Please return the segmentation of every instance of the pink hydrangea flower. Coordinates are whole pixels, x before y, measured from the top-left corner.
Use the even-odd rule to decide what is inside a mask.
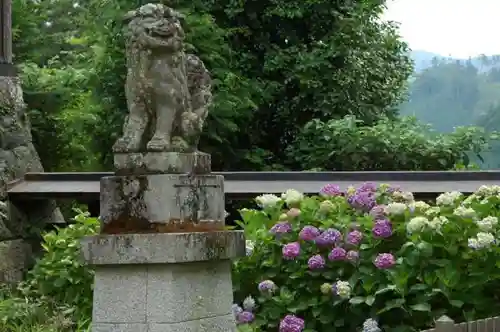
[[[306,241],[311,241],[315,239],[320,235],[320,231],[316,227],[308,225],[309,226],[306,226],[300,231],[299,236],[300,239]]]
[[[325,264],[326,263],[324,258],[320,255],[319,254],[311,257],[308,261],[308,266],[310,270],[320,269],[324,268]]]
[[[388,253],[381,253],[375,258],[374,263],[375,266],[380,269],[386,269],[390,268],[395,265],[396,261],[395,262],[395,258],[392,254]]]
[[[299,256],[300,252],[300,244],[297,242],[293,242],[283,246],[282,252],[284,260],[285,259],[292,260]]]
[[[303,331],[305,327],[305,323],[303,319],[299,318],[294,315],[286,315],[281,321],[279,327],[279,332],[301,332]]]
[[[360,231],[356,230],[350,231],[347,235],[346,243],[349,244],[354,245],[358,245],[361,241],[363,237],[363,235]]]
[[[337,248],[333,248],[331,252],[329,253],[328,258],[331,261],[338,261],[343,260],[347,257],[346,256],[347,253],[345,249],[340,247],[335,247]]]

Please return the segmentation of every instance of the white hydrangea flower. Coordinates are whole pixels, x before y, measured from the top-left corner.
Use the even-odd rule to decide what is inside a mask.
[[[385,213],[392,215],[399,215],[404,214],[407,208],[407,205],[403,203],[393,202],[395,203],[389,203],[384,209]]]
[[[381,330],[379,327],[378,322],[375,320],[370,318],[370,319],[365,320],[365,321],[363,324],[362,332],[380,332]]]
[[[402,193],[402,197],[406,202],[410,203],[414,201],[414,196],[412,192],[404,192]]]
[[[448,220],[446,217],[442,216],[434,217],[434,218],[428,222],[427,226],[432,229],[435,230],[440,230],[442,226],[448,222]]]
[[[449,206],[454,205],[457,200],[462,197],[462,193],[455,191],[451,192],[443,193],[436,198],[436,204],[442,206]]]
[[[246,248],[246,254],[247,256],[251,256],[253,252],[255,246],[254,242],[250,240],[246,240],[245,242]]]
[[[259,196],[255,199],[257,203],[260,207],[265,209],[267,208],[271,208],[277,205],[281,200],[279,197],[273,194],[265,194]]]
[[[425,228],[429,221],[426,217],[420,216],[418,216],[413,218],[408,222],[406,226],[407,232],[411,234],[415,233],[420,232]]]
[[[438,207],[431,207],[425,211],[425,215],[430,218],[435,216],[439,215],[440,211],[440,208]]]
[[[487,232],[479,232],[476,237],[477,238],[469,238],[468,241],[468,246],[473,249],[481,249],[486,248],[490,246],[495,243],[495,239],[494,237],[491,233]]]
[[[481,220],[476,221],[477,226],[478,226],[481,231],[491,231],[498,223],[498,218],[493,216],[489,216]]]
[[[494,190],[492,187],[484,185],[482,185],[477,189],[475,193],[481,196],[489,196],[493,194],[494,194]]]
[[[335,285],[336,294],[342,298],[349,298],[351,294],[351,288],[350,284],[346,281],[337,281]]]
[[[288,189],[286,192],[281,195],[281,198],[285,201],[287,205],[292,205],[300,203],[304,198],[304,195],[300,192],[296,190],[292,189]]]
[[[460,217],[465,218],[473,218],[476,216],[476,212],[474,209],[465,207],[463,206],[459,206],[454,210],[453,214]]]
[[[243,309],[247,311],[253,311],[255,308],[256,307],[256,303],[253,297],[249,296],[245,298],[243,302]]]
[[[418,210],[422,212],[424,212],[428,210],[431,206],[425,202],[423,201],[415,201],[409,205],[411,209]]]
[[[409,192],[404,192],[397,190],[392,193],[392,198],[398,201],[402,201],[408,203],[410,203],[414,201],[414,198],[413,193]]]
[[[491,233],[487,232],[479,232],[477,235],[477,239],[480,246],[483,247],[487,247],[495,243],[495,239],[494,237]]]
[[[473,249],[478,249],[480,248],[478,240],[475,238],[469,238],[468,241],[468,247],[472,248]]]

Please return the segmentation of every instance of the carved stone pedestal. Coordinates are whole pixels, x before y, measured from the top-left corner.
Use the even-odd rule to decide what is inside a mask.
[[[231,259],[245,255],[245,241],[242,231],[225,231],[224,176],[210,174],[210,166],[203,163],[211,158],[202,155],[170,153],[120,155],[118,162],[125,171],[130,160],[130,171],[101,179],[101,235],[86,238],[82,246],[86,261],[95,267],[95,276],[92,332],[236,332],[236,323],[231,309],[233,301],[231,275]],[[188,173],[150,173],[151,168],[167,170],[182,170]],[[134,168],[132,160],[136,161],[139,168]]]
[[[101,194],[100,203],[102,232],[109,234],[157,232],[205,231],[222,230],[224,226],[225,213],[223,176],[217,175],[198,175],[190,176],[183,174],[157,174],[153,175],[138,175],[105,177],[101,181]]]
[[[92,332],[236,332],[235,320],[231,310],[232,300],[231,264],[230,259],[244,255],[244,237],[241,231],[214,232],[155,234],[102,235],[86,239],[83,245],[84,256],[89,263],[95,266],[93,321]]]

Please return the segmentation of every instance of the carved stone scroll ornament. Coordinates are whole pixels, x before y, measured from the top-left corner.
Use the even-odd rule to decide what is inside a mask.
[[[134,11],[129,12],[124,19],[127,23],[125,30],[127,66],[127,75],[125,89],[129,114],[124,125],[122,137],[118,139],[113,148],[114,153],[163,152],[197,152],[197,146],[211,100],[211,83],[210,76],[203,63],[198,57],[184,53],[184,35],[182,25],[183,15],[167,6],[159,4],[147,4]]]

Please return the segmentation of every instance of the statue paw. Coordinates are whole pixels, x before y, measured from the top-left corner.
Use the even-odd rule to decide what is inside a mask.
[[[169,151],[170,149],[170,140],[165,137],[153,136],[153,137],[147,144],[147,150],[153,152],[158,152]]]
[[[189,145],[183,138],[179,136],[176,136],[172,138],[172,150],[173,150],[177,152],[186,152],[190,150],[190,146]]]
[[[115,143],[112,148],[113,152],[117,153],[138,152],[140,149],[140,139],[137,138],[124,136],[124,137],[119,138]]]

